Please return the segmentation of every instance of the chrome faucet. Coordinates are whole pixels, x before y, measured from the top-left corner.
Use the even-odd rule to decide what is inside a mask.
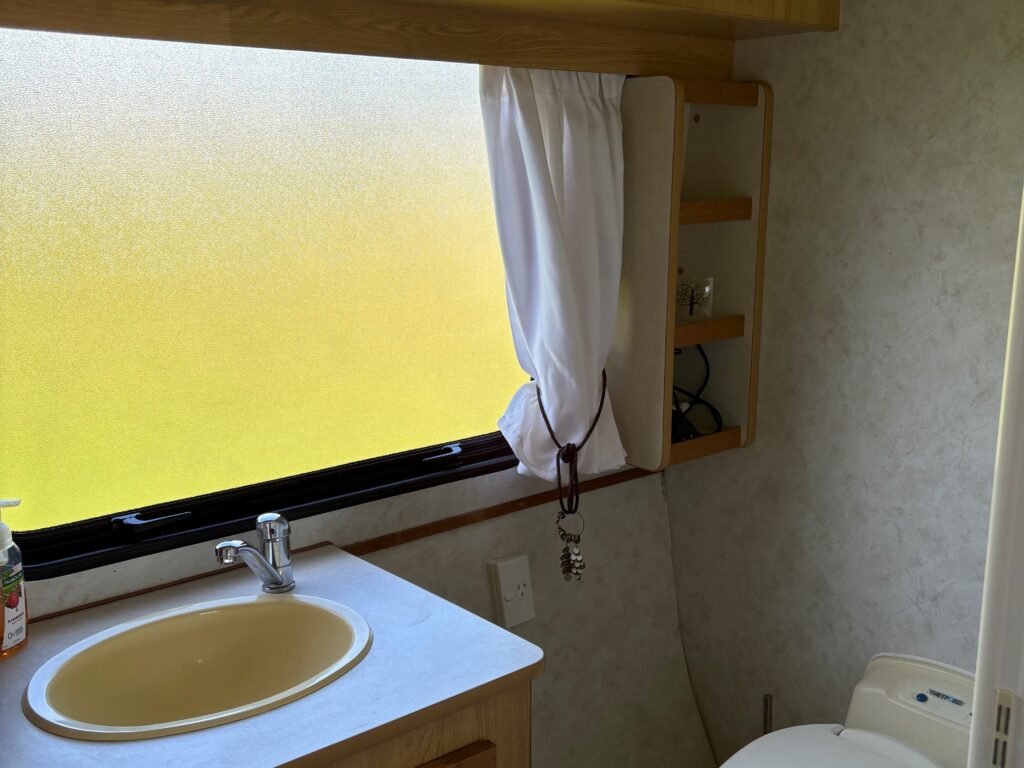
[[[276,513],[264,513],[257,518],[257,530],[260,547],[258,550],[242,540],[230,540],[219,543],[215,548],[215,553],[218,563],[224,565],[234,564],[239,557],[261,579],[263,592],[278,593],[291,591],[295,586],[292,572],[290,542],[290,524],[286,518]]]

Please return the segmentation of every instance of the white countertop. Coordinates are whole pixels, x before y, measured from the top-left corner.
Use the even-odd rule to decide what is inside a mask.
[[[21,653],[0,662],[0,761],[6,766],[103,766],[107,768],[171,765],[200,767],[225,766],[278,766],[328,748],[332,759],[364,748],[418,723],[421,711],[432,707],[431,720],[529,681],[540,672],[544,653],[537,647],[487,621],[337,548],[326,546],[295,555],[296,593],[323,597],[352,607],[366,619],[374,634],[371,651],[356,667],[320,690],[277,709],[234,722],[194,732],[137,741],[89,742],[52,735],[31,724],[21,712],[21,696],[34,671],[55,653],[96,632],[137,617],[196,602],[259,593],[259,582],[246,567],[29,625],[29,643]],[[267,654],[288,653],[268,638]],[[31,611],[31,584],[27,594]]]

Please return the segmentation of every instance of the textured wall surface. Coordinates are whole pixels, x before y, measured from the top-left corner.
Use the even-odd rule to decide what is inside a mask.
[[[537,619],[512,630],[544,649],[547,666],[533,688],[533,753],[535,766],[587,766],[591,768],[654,768],[658,766],[712,767],[713,762],[691,692],[678,629],[666,509],[660,477],[652,476],[587,494],[581,504],[588,523],[582,549],[589,565],[581,582],[565,583],[558,568],[559,543],[553,527],[556,505],[547,505],[370,555],[368,560],[486,618],[493,617],[484,561],[525,551],[530,555]]]
[[[776,726],[844,719],[849,694],[871,655],[885,650],[923,655],[974,669],[992,470],[1015,241],[1024,172],[1024,3],[999,0],[964,3],[953,0],[845,0],[841,32],[777,38],[738,44],[736,76],[764,78],[775,86],[776,105],[758,439],[751,448],[668,470],[667,481],[684,640],[698,698],[720,760],[760,733],[761,692],[774,693]]]

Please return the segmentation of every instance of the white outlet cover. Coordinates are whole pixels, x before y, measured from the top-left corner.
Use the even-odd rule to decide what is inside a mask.
[[[517,554],[487,563],[497,622],[503,627],[510,628],[534,619],[535,613],[532,585],[528,554]]]

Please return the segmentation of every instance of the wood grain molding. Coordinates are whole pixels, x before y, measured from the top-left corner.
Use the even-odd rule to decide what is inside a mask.
[[[732,75],[733,41],[690,36],[658,30],[623,28],[509,11],[515,4],[470,3],[456,8],[434,2],[411,2],[407,0],[210,0],[90,0],[6,0],[0,6],[0,26],[6,27],[163,40],[520,66],[638,74],[673,73],[699,79],[726,80]]]
[[[531,681],[540,673],[540,669],[532,669],[488,685],[486,691],[471,691],[393,722],[369,735],[361,735],[287,764],[287,768],[468,768],[523,768],[530,764],[531,744]],[[462,752],[464,762],[450,762]]]
[[[675,348],[683,348],[716,341],[742,337],[745,329],[745,317],[741,315],[732,315],[698,322],[682,324],[675,326]]]
[[[680,217],[680,224],[686,225],[748,220],[752,219],[752,198],[736,198],[705,200],[690,200],[681,202]]]
[[[497,12],[513,10],[518,13],[546,19],[556,19],[574,23],[586,18],[588,23],[623,28],[662,31],[697,36],[736,40],[822,30],[838,29],[840,0],[430,0],[435,5],[465,9],[489,10]]]
[[[751,320],[751,363],[749,382],[749,401],[747,425],[742,445],[747,446],[754,440],[756,433],[759,383],[759,370],[763,305],[763,290],[765,262],[768,207],[772,151],[774,96],[772,87],[768,82],[758,81],[757,85],[764,91],[764,117],[762,139],[762,148],[761,181],[757,222],[757,242],[755,260],[755,288]]]
[[[757,83],[732,81],[703,81],[687,80],[685,84],[685,101],[689,104],[707,104],[756,107],[759,103],[759,89]]]
[[[481,740],[423,764],[417,768],[495,768],[497,764],[497,752],[495,744],[488,740]]]
[[[341,548],[354,555],[360,556],[450,531],[558,500],[558,493],[556,489],[500,503],[495,505],[449,517],[346,545]],[[581,493],[596,490],[649,475],[647,470],[632,469],[598,477],[580,483]]]
[[[432,58],[528,66],[560,66],[577,56],[571,45],[590,45],[590,56],[605,46],[619,51],[620,60],[637,61],[649,56],[676,62],[689,57],[686,51],[673,53],[669,41],[684,38],[713,40],[728,42],[730,61],[732,40],[839,28],[839,0],[418,0],[348,0],[339,3],[326,0],[7,0],[0,5],[0,26],[181,41]],[[553,40],[544,30],[557,28],[556,36],[571,47],[524,55],[533,64],[505,60],[538,35]],[[686,66],[686,73],[726,81],[731,75],[731,67],[714,75]],[[647,72],[684,74],[683,69],[643,69]],[[629,67],[602,71],[641,72]],[[503,61],[485,59],[491,51]],[[653,49],[629,52],[629,46]]]
[[[740,447],[741,431],[739,427],[727,427],[719,432],[678,443],[672,445],[670,464],[677,464],[732,449]]]
[[[841,0],[649,0],[655,2],[704,13],[731,16],[735,19],[750,23],[758,21],[766,22],[787,23],[808,27],[828,29],[837,29],[840,21]]]

